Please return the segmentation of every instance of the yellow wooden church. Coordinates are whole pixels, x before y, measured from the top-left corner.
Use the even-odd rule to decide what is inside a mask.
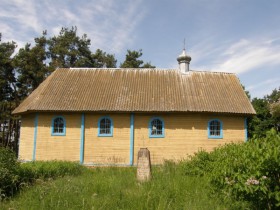
[[[13,114],[20,115],[22,120],[20,135],[19,159],[24,161],[45,160],[60,160],[79,161],[83,164],[90,165],[136,165],[137,152],[141,148],[149,148],[152,164],[159,164],[166,160],[180,160],[202,149],[208,151],[220,145],[233,142],[244,142],[247,138],[247,131],[246,118],[256,113],[235,74],[189,70],[190,57],[184,52],[178,57],[179,69],[129,69],[63,68],[57,69],[31,94],[14,110]]]

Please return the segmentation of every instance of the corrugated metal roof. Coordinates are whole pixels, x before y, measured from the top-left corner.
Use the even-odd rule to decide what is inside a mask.
[[[249,114],[256,114],[254,110],[235,74],[208,72],[190,71],[189,74],[182,74],[179,70],[175,69],[164,70],[158,69],[71,69],[57,69],[31,94],[14,110],[13,114],[18,114],[26,112],[45,111],[70,111],[85,112],[89,111],[138,112],[211,112],[226,113]]]

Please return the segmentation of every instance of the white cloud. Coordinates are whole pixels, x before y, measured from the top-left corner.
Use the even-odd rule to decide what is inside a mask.
[[[252,90],[259,88],[262,88],[268,85],[280,84],[280,78],[274,78],[272,79],[268,79],[262,82],[252,85],[248,86],[246,89],[251,91]]]
[[[209,40],[205,40],[192,47],[189,54],[194,58],[191,64],[191,69],[200,70],[207,70],[219,72],[229,72],[238,74],[239,77],[243,84],[250,92],[253,97],[262,97],[271,92],[271,90],[279,86],[280,82],[280,73],[279,69],[280,61],[280,36],[273,36],[263,35],[260,39],[260,37],[249,39],[244,39],[244,38],[234,42],[224,41],[219,41],[215,38],[209,38]]]
[[[2,17],[2,21],[4,19],[1,23],[6,25],[15,32],[20,32],[17,30],[22,29],[29,29],[36,31],[40,29],[41,28],[38,22],[36,9],[35,7],[35,3],[32,1],[28,1],[12,0],[6,3],[0,3],[2,4],[0,10],[0,17]],[[17,28],[14,27],[16,26]]]
[[[233,55],[237,53],[238,51],[244,47],[246,47],[250,44],[248,40],[244,39],[242,39],[236,43],[232,44],[225,52],[224,54],[227,55]]]
[[[226,49],[225,48],[225,53],[221,54],[217,59],[219,64],[212,67],[214,71],[223,71],[237,73],[239,74],[254,70],[254,69],[266,66],[271,66],[280,64],[280,45],[274,45],[266,41],[259,41],[257,40],[251,41],[243,39],[238,42],[233,44]]]
[[[208,61],[207,68],[213,71],[222,72],[230,72],[240,74],[258,69],[261,67],[275,66],[280,64],[280,45],[275,42],[280,38],[267,39],[268,40],[264,40],[258,39],[252,40],[242,39],[236,42],[229,44],[228,42],[220,43],[215,42],[215,46],[210,42],[211,44],[204,42],[200,43],[193,48],[192,56],[197,59],[198,59],[195,64],[198,69],[204,69],[204,60]]]
[[[80,12],[85,14],[85,21],[81,22],[81,27],[84,32],[87,28],[87,33],[92,39],[92,44],[95,48],[99,48],[104,49],[107,51],[118,53],[126,47],[132,42],[134,37],[133,32],[144,16],[146,11],[142,3],[142,0],[130,1],[126,1],[121,4],[118,2],[112,1],[102,1],[97,8],[94,4],[90,4],[86,10],[81,9]]]
[[[254,81],[254,84],[253,84],[246,86],[245,86],[247,91],[248,90],[250,93],[253,99],[255,97],[261,98],[267,95],[271,94],[272,90],[279,87],[280,82],[280,78],[279,77],[277,78],[269,78],[263,81]]]
[[[134,37],[133,32],[145,15],[145,7],[141,0],[130,1],[128,0],[122,2],[113,0],[87,1],[82,1],[46,0],[39,1],[33,0],[21,1],[23,0],[11,0],[1,4],[0,10],[0,27],[5,41],[10,40],[14,40],[18,43],[32,42],[35,37],[40,36],[43,30],[47,30],[50,36],[57,35],[62,27],[66,27],[77,26],[79,35],[86,33],[91,40],[92,45],[95,49],[99,48],[111,53],[117,53],[121,51],[132,42]]]

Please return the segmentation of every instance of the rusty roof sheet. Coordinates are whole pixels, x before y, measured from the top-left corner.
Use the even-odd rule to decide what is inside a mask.
[[[235,74],[210,72],[191,71],[187,74],[182,74],[179,70],[175,69],[164,70],[158,69],[94,69],[62,68],[56,70],[31,94],[13,111],[13,115],[27,112],[54,111],[95,112],[98,111],[123,112],[208,112],[225,113],[248,114],[256,114],[240,83]]]

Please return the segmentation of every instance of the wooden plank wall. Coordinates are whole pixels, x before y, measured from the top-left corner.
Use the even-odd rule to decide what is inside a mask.
[[[110,114],[102,115],[90,114],[86,114],[85,119],[85,139],[84,162],[88,164],[94,163],[97,164],[129,164],[130,137],[130,114]],[[114,128],[112,137],[98,137],[98,119],[103,116],[107,116],[112,119]]]
[[[79,161],[80,155],[80,134],[81,118],[81,114],[56,114],[58,115],[51,114],[39,113],[38,123],[37,138],[36,160],[60,160]],[[66,136],[51,136],[51,129],[52,119],[56,116],[63,116],[66,121]]]
[[[31,161],[32,159],[33,154],[34,138],[34,128],[35,114],[31,114],[27,115],[24,115],[21,120],[20,136],[19,149],[19,160]]]
[[[209,151],[218,146],[226,143],[235,142],[244,142],[245,137],[244,124],[244,117],[226,116],[221,116],[205,114],[182,114],[148,115],[142,114],[144,115],[137,114],[135,117],[135,127],[134,160],[137,160],[137,152],[142,147],[150,149],[151,161],[152,164],[161,164],[165,159],[180,160],[202,149]],[[148,124],[151,117],[159,117],[164,120],[165,126],[165,138],[149,138],[148,129]],[[223,123],[223,139],[208,139],[207,126],[209,119],[220,119]]]
[[[201,149],[208,151],[212,150],[219,145],[232,142],[244,142],[245,137],[244,122],[244,117],[204,114],[135,114],[134,133],[134,165],[137,164],[137,153],[141,147],[150,149],[151,155],[151,160],[152,164],[160,164],[165,159],[179,160]],[[89,164],[122,164],[129,165],[130,156],[130,114],[85,114],[85,131],[84,154],[84,163]],[[80,161],[81,118],[81,114],[53,114],[39,113],[38,118],[37,143],[36,160],[59,160]],[[19,158],[25,160],[31,160],[33,152],[34,130],[34,124],[35,114],[22,116],[22,122],[19,152]],[[164,120],[165,126],[165,138],[149,138],[148,127],[148,123],[152,117],[159,117]],[[103,116],[110,116],[114,123],[113,137],[98,137],[98,119]],[[207,124],[210,119],[220,119],[223,123],[223,139],[208,139]],[[63,116],[66,121],[66,136],[51,136],[51,128],[52,118],[56,116]]]

